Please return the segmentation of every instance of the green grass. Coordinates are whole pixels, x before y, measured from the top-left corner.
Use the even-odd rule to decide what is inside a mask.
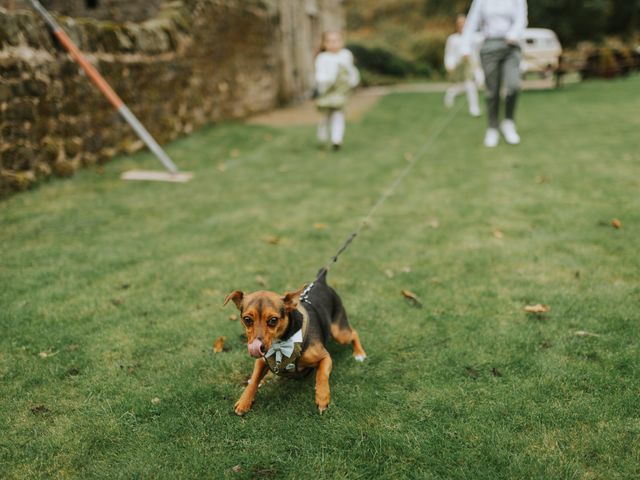
[[[253,411],[241,419],[231,412],[252,367],[233,308],[220,306],[225,294],[234,289],[257,290],[256,276],[263,276],[269,288],[281,292],[308,282],[405,164],[404,154],[417,151],[445,116],[440,95],[395,95],[387,97],[360,123],[349,125],[347,146],[338,154],[316,150],[311,126],[282,129],[231,124],[208,128],[168,147],[180,166],[197,174],[189,185],[120,182],[118,173],[130,167],[157,167],[147,154],[120,158],[100,170],[86,170],[71,180],[58,180],[0,203],[0,478],[417,478],[470,478],[627,479],[640,477],[640,285],[640,96],[640,79],[587,83],[559,91],[524,94],[521,105],[522,146],[488,151],[481,146],[484,123],[459,114],[330,274],[370,357],[363,365],[352,361],[349,349],[333,344],[332,405],[319,417],[313,401],[313,381],[272,380],[259,391]],[[551,305],[549,314],[529,317],[522,308],[535,302]],[[424,303],[420,309],[403,300],[400,289],[413,290]],[[223,334],[229,351],[213,355],[211,343]],[[609,226],[614,217],[623,221],[621,230]],[[598,336],[575,336],[576,331],[587,331]],[[277,246],[264,240],[280,237]]]

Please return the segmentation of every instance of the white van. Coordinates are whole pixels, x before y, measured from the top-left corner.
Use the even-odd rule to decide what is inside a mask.
[[[527,28],[524,33],[521,46],[522,48],[522,56],[521,71],[524,73],[534,72],[532,73],[550,74],[558,69],[562,51],[562,47],[557,36],[552,30],[539,28]]]

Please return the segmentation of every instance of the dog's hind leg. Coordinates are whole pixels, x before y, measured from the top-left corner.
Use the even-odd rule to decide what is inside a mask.
[[[335,309],[331,324],[331,336],[339,343],[344,345],[353,344],[353,356],[356,361],[364,361],[367,355],[363,348],[356,330],[351,327],[348,321],[346,312],[341,302],[338,302]]]

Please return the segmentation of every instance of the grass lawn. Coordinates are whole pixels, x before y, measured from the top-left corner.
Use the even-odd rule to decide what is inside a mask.
[[[525,93],[520,108],[523,145],[487,151],[481,145],[485,123],[460,113],[328,276],[341,296],[370,357],[363,365],[352,360],[349,349],[333,344],[332,404],[322,417],[314,407],[313,378],[301,382],[273,379],[260,389],[252,412],[240,419],[231,411],[252,369],[239,322],[228,319],[236,308],[220,306],[226,294],[235,289],[290,290],[310,280],[406,163],[405,154],[417,151],[446,115],[440,94],[388,95],[359,123],[349,125],[347,147],[337,154],[316,149],[313,127],[276,128],[230,124],[209,128],[168,146],[173,158],[196,178],[185,185],[122,182],[117,176],[128,167],[157,167],[148,153],[123,157],[103,168],[84,171],[71,180],[58,180],[0,203],[0,478],[320,478],[627,479],[640,477],[640,94],[640,76],[620,81],[586,83],[558,91]],[[522,308],[539,302],[552,308],[543,316],[528,315]],[[423,302],[421,309],[404,300],[401,289],[412,290]],[[211,342],[225,335],[227,351],[214,355]],[[613,217],[622,220],[622,229],[611,227]]]

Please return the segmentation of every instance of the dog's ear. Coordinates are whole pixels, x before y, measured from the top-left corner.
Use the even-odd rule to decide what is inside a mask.
[[[282,299],[285,305],[286,312],[289,312],[295,310],[299,302],[300,296],[306,288],[307,286],[305,285],[296,291],[290,292],[285,293]]]
[[[239,310],[241,310],[243,298],[244,298],[244,292],[237,290],[227,295],[227,296],[224,301],[223,306],[227,304],[230,300],[234,300],[233,301]]]

